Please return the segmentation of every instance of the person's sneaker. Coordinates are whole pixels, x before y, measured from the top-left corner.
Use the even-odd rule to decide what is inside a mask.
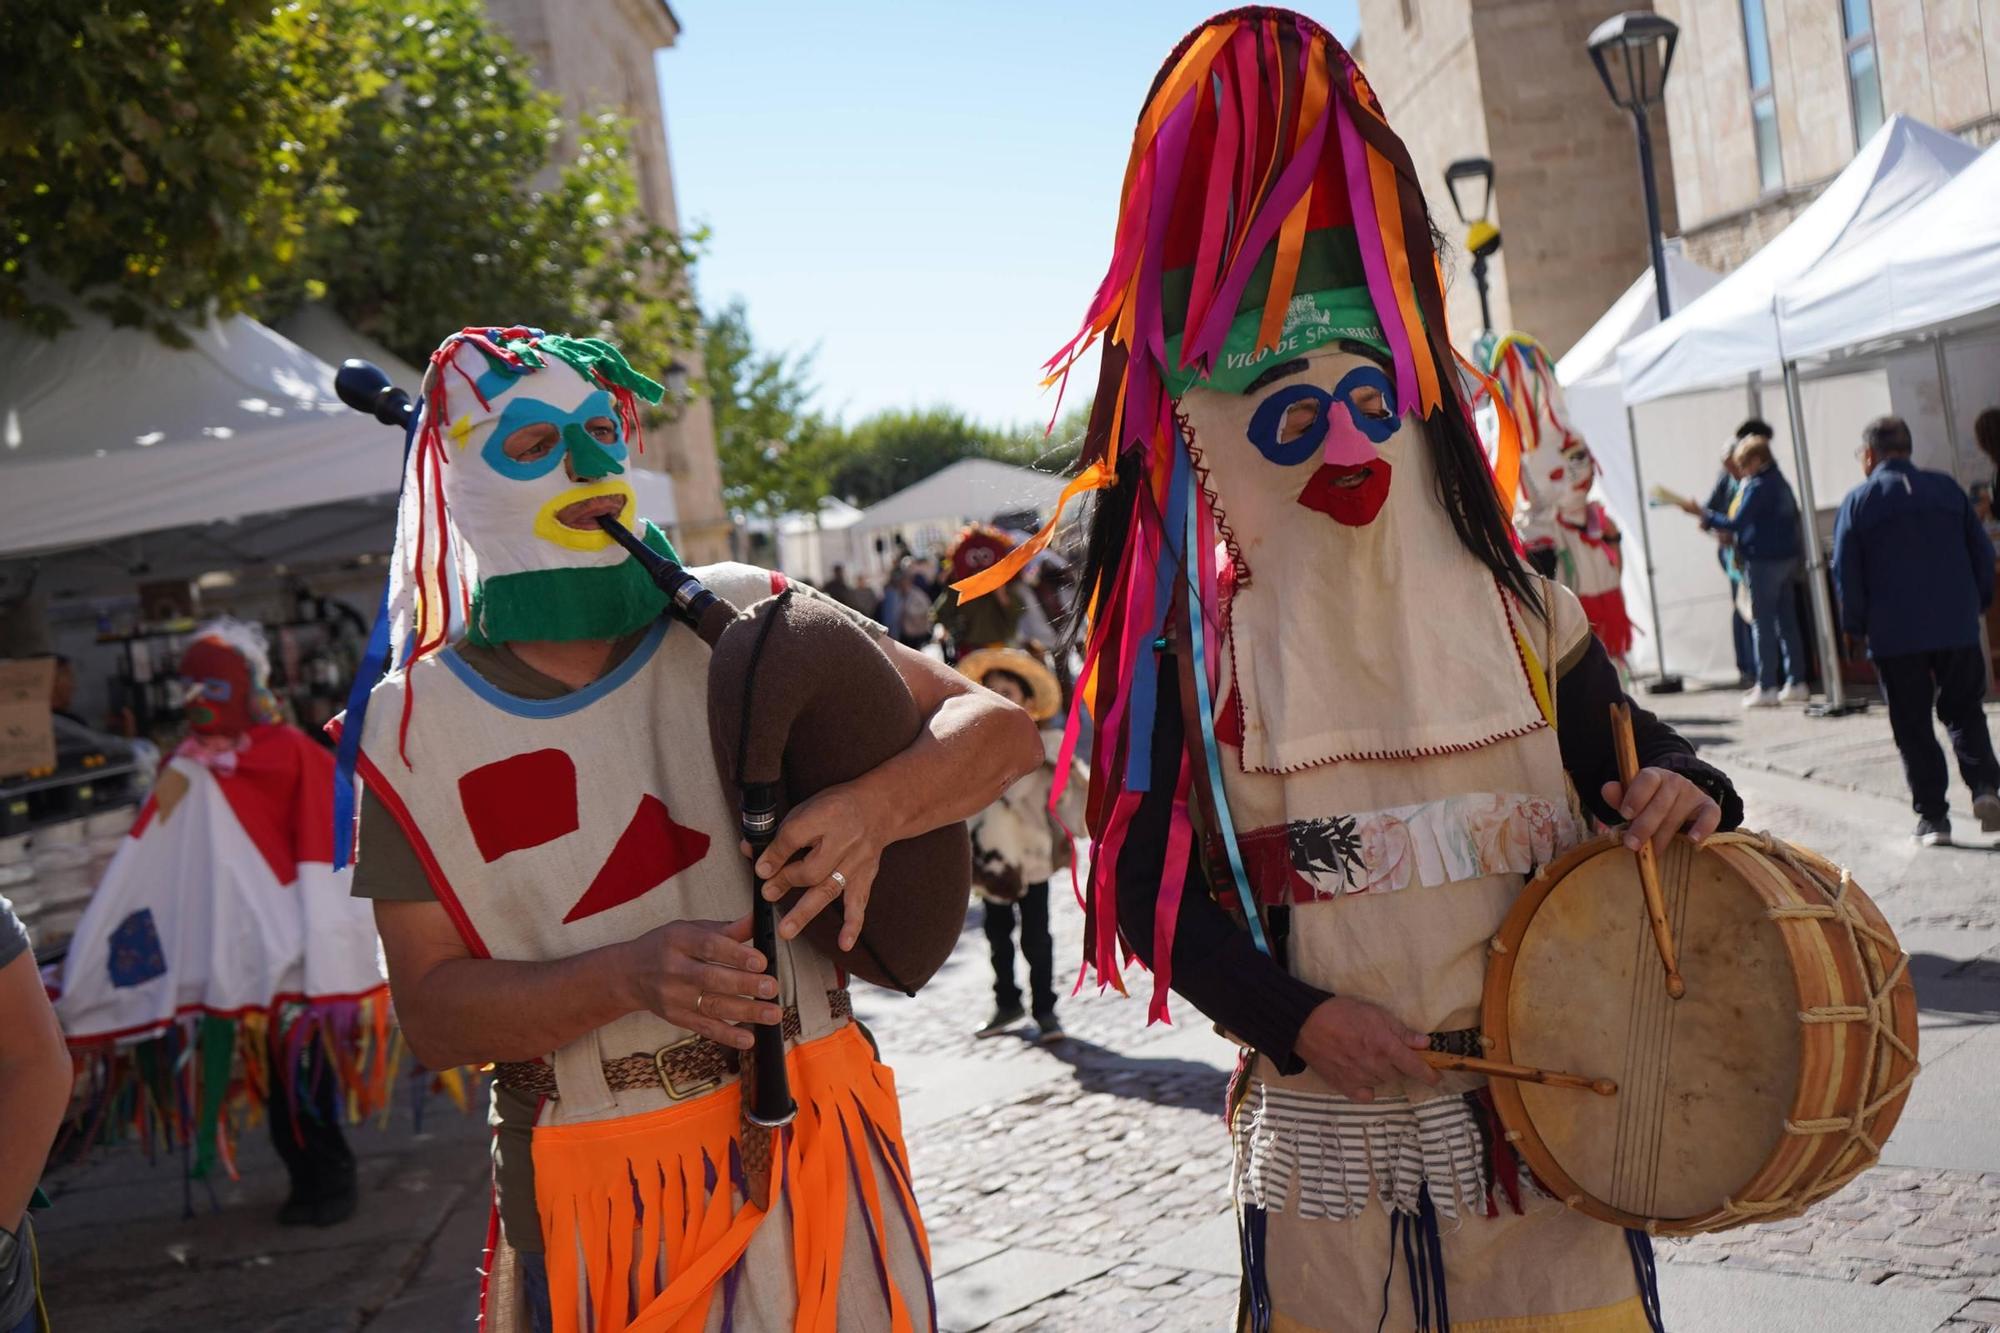
[[[998,1007],[984,1025],[976,1031],[975,1036],[979,1038],[993,1037],[1004,1033],[1023,1020],[1026,1016],[1026,1011],[1018,1004]]]
[[[1913,836],[1914,840],[1923,846],[1951,846],[1952,842],[1949,819],[1921,819]]]
[[[1980,823],[1982,831],[1990,833],[2000,832],[2000,792],[1990,789],[1974,794],[1972,808]]]
[[[1747,709],[1777,707],[1781,700],[1780,692],[1776,689],[1759,687],[1748,691],[1743,698],[1743,707]]]
[[[1788,684],[1779,692],[1778,699],[1780,703],[1808,703],[1812,697],[1810,687],[1801,682],[1793,682]]]
[[[1037,1042],[1048,1046],[1065,1040],[1066,1033],[1059,1019],[1054,1012],[1044,1014],[1036,1014],[1035,1019],[1038,1030]]]

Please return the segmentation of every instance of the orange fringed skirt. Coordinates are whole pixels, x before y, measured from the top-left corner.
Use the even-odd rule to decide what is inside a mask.
[[[769,1215],[745,1202],[740,1147],[740,1091],[735,1083],[695,1100],[612,1120],[536,1128],[531,1145],[556,1333],[663,1333],[868,1330],[927,1333],[935,1327],[928,1244],[913,1196],[892,1072],[878,1062],[862,1033],[853,1024],[788,1052],[791,1086],[800,1111],[774,1155],[784,1163]]]

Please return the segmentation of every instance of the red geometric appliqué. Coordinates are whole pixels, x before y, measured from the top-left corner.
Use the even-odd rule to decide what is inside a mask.
[[[476,768],[459,778],[462,808],[480,854],[488,864],[513,851],[539,846],[575,832],[579,826],[577,778],[574,762],[565,752],[551,748],[517,755]]]
[[[642,797],[637,810],[588,889],[563,918],[566,925],[632,901],[702,860],[710,847],[709,835],[676,823],[659,797],[649,794]]]

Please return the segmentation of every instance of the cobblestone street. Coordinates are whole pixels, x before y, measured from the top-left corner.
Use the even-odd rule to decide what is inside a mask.
[[[1145,1027],[1142,1001],[1088,989],[1061,1006],[1071,1039],[1056,1047],[1034,1046],[1023,1032],[980,1041],[970,1033],[991,1007],[985,943],[974,923],[948,967],[917,1001],[871,990],[856,1002],[898,1073],[919,1193],[934,1241],[941,1323],[951,1330],[1226,1329],[1235,1309],[1235,1235],[1227,1207],[1227,1153],[1219,1113],[1233,1050],[1178,1002],[1175,1026]],[[2000,852],[1989,844],[1927,851],[1908,842],[1907,802],[1854,756],[1884,742],[1882,715],[1815,722],[1793,711],[1742,718],[1733,694],[1685,695],[1664,708],[1742,783],[1753,827],[1771,828],[1847,863],[1903,935],[1922,1008],[1924,1073],[1881,1165],[1805,1218],[1661,1245],[1663,1304],[1672,1330],[1932,1332],[2000,1329],[2000,1127],[1992,1113],[1993,1069],[2000,1066]],[[267,1223],[282,1177],[259,1144],[245,1144],[245,1177],[183,1224],[178,1170],[104,1158],[62,1180],[44,1257],[62,1333],[201,1326],[204,1330],[360,1330],[407,1333],[469,1327],[486,1212],[482,1126],[432,1100],[423,1141],[411,1138],[406,1110],[389,1130],[367,1135],[363,1215],[326,1233],[281,1232]],[[1064,882],[1055,888],[1058,974],[1072,980],[1082,924]]]

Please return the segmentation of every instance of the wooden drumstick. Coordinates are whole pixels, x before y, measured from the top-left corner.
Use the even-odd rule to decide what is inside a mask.
[[[1675,945],[1667,918],[1663,891],[1660,882],[1656,854],[1651,840],[1641,842],[1636,855],[1648,916],[1665,971],[1667,994],[1677,1000],[1685,994],[1685,983],[1678,969]],[[1611,706],[1614,742],[1621,784],[1628,793],[1639,768],[1629,706],[1620,702]]]
[[[1538,1083],[1548,1086],[1591,1091],[1602,1096],[1613,1096],[1618,1089],[1615,1081],[1605,1078],[1592,1078],[1571,1073],[1540,1069],[1480,1058],[1460,1056],[1438,1051],[1423,1051],[1419,1057],[1433,1068],[1443,1071],[1474,1073],[1491,1077]]]

